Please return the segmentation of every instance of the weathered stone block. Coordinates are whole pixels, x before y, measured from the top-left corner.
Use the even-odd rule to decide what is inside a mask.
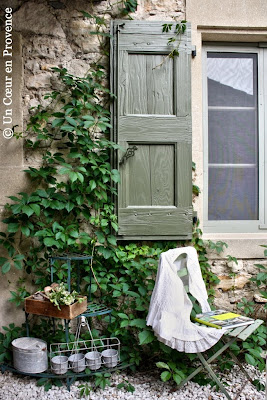
[[[224,291],[228,291],[234,288],[237,289],[243,289],[245,285],[249,282],[249,280],[251,277],[251,275],[243,273],[243,274],[236,275],[232,277],[231,277],[227,275],[219,275],[218,277],[221,281],[216,285],[216,289],[221,289]]]
[[[26,85],[28,89],[32,89],[47,88],[51,86],[51,78],[52,74],[48,72],[41,72],[43,73],[36,74],[29,77],[28,78],[26,82]]]
[[[25,33],[27,32],[35,33],[39,35],[46,35],[64,38],[65,34],[60,24],[54,15],[50,11],[49,7],[44,4],[39,3],[32,1],[30,1],[23,4],[19,10],[14,14],[13,19],[13,23],[17,31]]]

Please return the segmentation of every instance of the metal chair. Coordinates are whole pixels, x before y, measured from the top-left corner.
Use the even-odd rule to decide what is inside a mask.
[[[248,381],[252,382],[251,378],[237,358],[234,353],[230,350],[230,346],[238,340],[245,341],[264,321],[256,319],[253,324],[245,326],[241,326],[233,329],[229,329],[221,339],[222,347],[218,350],[211,356],[206,358],[204,354],[208,353],[196,353],[201,363],[201,365],[197,368],[177,386],[180,388],[194,377],[200,372],[205,369],[220,388],[220,389],[225,395],[228,400],[234,400],[238,399],[239,395],[243,390]],[[247,379],[244,383],[240,390],[237,394],[234,399],[230,395],[211,367],[210,364],[216,360],[220,355],[226,351],[227,349],[233,360],[239,367],[242,372],[243,372]],[[200,308],[198,304],[194,304],[194,299],[189,290],[189,280],[188,271],[186,267],[186,261],[185,259],[181,269],[177,272],[183,283],[185,291],[189,296],[191,300],[193,307],[197,313],[201,312]],[[186,258],[186,254],[181,254],[180,259]],[[212,350],[215,346],[208,350],[208,352]],[[195,323],[199,325],[201,324]]]

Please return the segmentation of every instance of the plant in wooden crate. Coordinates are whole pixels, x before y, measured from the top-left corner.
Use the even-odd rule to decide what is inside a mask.
[[[86,296],[81,296],[75,291],[70,292],[66,289],[65,284],[61,282],[60,284],[54,283],[52,285],[45,288],[44,291],[39,291],[32,295],[26,298],[24,304],[26,313],[28,313],[45,316],[69,319],[72,319],[86,310],[87,307]]]

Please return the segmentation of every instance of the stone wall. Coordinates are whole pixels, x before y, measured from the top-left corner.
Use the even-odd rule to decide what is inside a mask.
[[[119,17],[119,6],[110,7],[118,0],[106,1],[69,0],[32,0],[28,1],[16,0],[3,0],[0,12],[1,30],[4,31],[5,11],[6,6],[12,8],[13,18],[13,36],[17,51],[14,63],[16,70],[14,78],[17,83],[14,91],[15,113],[15,123],[17,131],[26,129],[31,107],[35,107],[39,104],[46,105],[42,96],[56,88],[56,80],[50,67],[62,67],[67,68],[69,72],[79,76],[84,76],[90,67],[90,63],[96,61],[100,57],[98,37],[89,33],[95,30],[95,26],[91,19],[87,19],[82,16],[81,10],[100,16],[105,16],[107,26],[111,18]],[[0,182],[1,186],[0,199],[0,213],[2,217],[4,212],[3,206],[6,202],[6,196],[13,195],[20,191],[31,191],[32,187],[23,170],[30,166],[38,165],[40,161],[37,155],[23,149],[22,141],[4,139],[0,134]],[[234,305],[245,295],[252,299],[254,292],[254,288],[248,279],[258,271],[254,266],[255,260],[240,261],[234,280],[228,275],[232,272],[224,260],[213,260],[213,271],[221,276],[221,281],[216,290],[217,304],[226,307],[230,301]],[[136,13],[131,16],[135,19],[159,20],[186,19],[185,0],[140,0]],[[1,276],[0,285],[0,326],[16,321],[18,323],[23,321],[23,313],[7,300],[9,296],[9,290],[15,289],[17,280],[21,274],[13,271],[6,276]],[[108,69],[108,60],[101,60],[106,64]],[[236,290],[232,290],[232,286],[237,286]]]

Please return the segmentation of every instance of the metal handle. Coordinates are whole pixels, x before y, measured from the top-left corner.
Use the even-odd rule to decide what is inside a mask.
[[[133,156],[134,156],[136,150],[138,150],[138,147],[136,146],[132,146],[134,147],[128,147],[125,154],[123,156],[119,162],[120,165],[124,163],[127,159]]]

